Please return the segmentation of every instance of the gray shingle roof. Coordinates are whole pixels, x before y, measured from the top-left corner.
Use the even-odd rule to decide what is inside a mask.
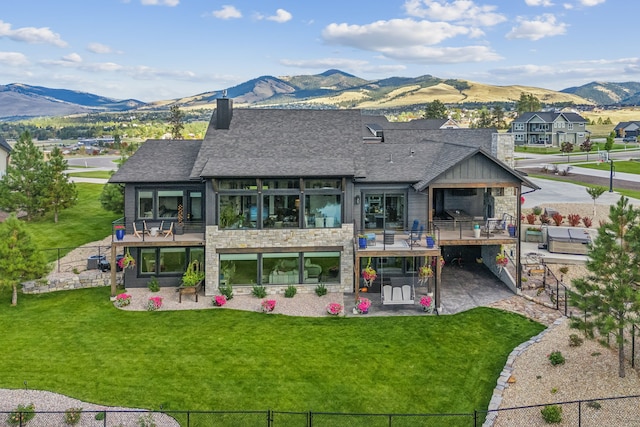
[[[2,149],[8,153],[10,153],[12,150],[11,146],[8,143],[1,135],[0,138],[0,149]]]
[[[136,153],[127,160],[110,179],[110,183],[125,183],[142,182],[146,183],[157,182],[172,182],[189,181],[190,173],[201,145],[202,140],[148,140],[139,147]]]
[[[362,144],[361,115],[359,110],[292,110],[270,109],[234,109],[230,129],[217,129],[210,123],[197,160],[191,172],[191,178],[208,177],[283,176],[354,176],[358,168],[357,161],[361,156]]]
[[[570,122],[577,123],[582,122],[586,123],[588,121],[578,114],[570,112],[526,112],[512,121],[514,122],[529,122],[533,118],[537,116],[546,123],[550,123],[556,120],[560,116],[564,116],[565,119]]]

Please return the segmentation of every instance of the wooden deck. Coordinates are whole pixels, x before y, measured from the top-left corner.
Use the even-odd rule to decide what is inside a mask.
[[[186,233],[179,235],[173,234],[175,235],[166,237],[161,235],[155,236],[145,235],[141,238],[131,234],[126,234],[122,240],[118,240],[113,236],[112,245],[118,247],[138,247],[179,246],[203,246],[205,243],[205,238],[204,233]]]

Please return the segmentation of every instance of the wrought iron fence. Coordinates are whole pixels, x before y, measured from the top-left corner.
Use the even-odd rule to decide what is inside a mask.
[[[70,424],[69,411],[0,412],[0,421],[14,426],[59,426],[72,425],[101,427],[122,426],[194,427],[207,426],[277,427],[282,426],[326,427],[344,426],[353,427],[388,427],[441,426],[462,427],[497,426],[544,426],[554,419],[566,426],[577,426],[584,427],[608,425],[612,426],[635,425],[640,417],[640,395],[625,396],[561,402],[487,410],[476,410],[471,413],[443,414],[411,414],[304,412],[264,410],[250,411],[160,411],[134,410],[81,410],[74,424]]]

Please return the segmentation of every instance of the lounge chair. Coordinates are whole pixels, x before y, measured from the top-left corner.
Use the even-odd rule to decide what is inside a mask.
[[[173,221],[163,221],[160,227],[160,231],[164,236],[166,238],[170,236],[173,236],[173,228],[174,224]]]
[[[134,236],[135,236],[142,239],[143,238],[143,234],[150,234],[146,224],[146,221],[142,220],[143,221],[134,221],[133,224],[133,232]]]

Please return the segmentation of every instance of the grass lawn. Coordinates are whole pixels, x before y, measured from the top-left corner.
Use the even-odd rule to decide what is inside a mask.
[[[614,161],[615,172],[627,173],[636,174],[640,174],[640,162],[636,161]],[[607,161],[606,163],[599,163],[579,164],[580,167],[599,170],[610,171],[610,165]]]
[[[569,179],[564,179],[543,174],[530,174],[527,176],[553,181],[559,181],[566,182],[587,187],[593,186],[593,184],[586,183],[575,180]],[[616,188],[614,184],[614,190],[622,195],[636,199],[640,199],[640,190],[632,190]]]
[[[53,391],[94,403],[166,410],[286,410],[380,413],[471,413],[475,409],[486,409],[494,387],[508,355],[516,346],[542,331],[544,326],[518,315],[488,308],[478,308],[454,316],[410,316],[406,317],[308,318],[219,309],[211,310],[140,312],[121,311],[109,303],[109,288],[94,288],[36,295],[19,295],[18,307],[9,307],[9,290],[1,292],[0,324],[4,325],[3,350],[0,354],[0,388],[22,388],[27,380],[29,388]]]
[[[108,179],[112,176],[111,175],[109,171],[89,171],[85,172],[76,172],[68,173],[69,176],[75,177],[94,178],[104,179]]]
[[[60,255],[64,255],[74,248],[87,243],[103,239],[111,233],[111,222],[121,216],[105,210],[101,207],[99,200],[103,185],[97,184],[77,183],[78,194],[78,203],[72,208],[63,210],[59,214],[59,222],[54,224],[52,212],[33,221],[25,223],[37,243],[41,249],[62,248]],[[58,255],[56,250],[44,250],[45,256],[48,261],[54,261]]]

